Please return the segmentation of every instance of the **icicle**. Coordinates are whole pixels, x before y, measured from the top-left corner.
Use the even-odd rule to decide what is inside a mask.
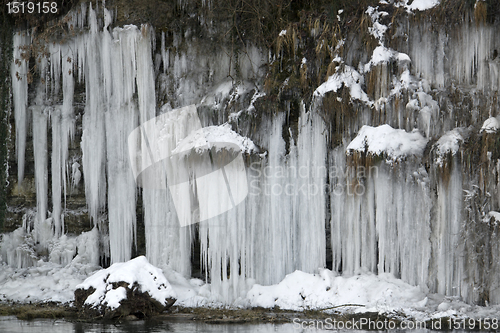
[[[16,33],[13,38],[13,58],[14,62],[11,66],[11,75],[14,109],[16,132],[16,150],[18,173],[18,186],[21,186],[24,175],[25,154],[28,119],[27,113],[28,95],[28,65],[27,60],[22,58],[24,53],[21,47],[29,44],[29,37],[25,31],[21,33]]]
[[[57,237],[61,236],[63,228],[61,219],[62,209],[61,205],[62,193],[62,184],[64,180],[63,172],[65,171],[61,143],[62,139],[61,134],[61,112],[59,108],[55,108],[51,113],[52,133],[52,149],[51,168],[52,190],[52,204],[53,202],[52,216],[54,223],[54,235]]]
[[[52,78],[51,85],[52,96],[57,100],[60,88],[61,66],[61,48],[60,44],[55,44],[51,43],[49,47],[50,57],[50,77]]]
[[[66,198],[67,190],[67,182],[68,176],[66,172],[66,165],[68,158],[69,143],[74,140],[75,128],[75,119],[73,107],[74,93],[74,64],[76,59],[76,55],[73,51],[71,47],[67,45],[61,46],[62,66],[63,98],[63,103],[61,111],[61,159],[60,163],[62,183],[64,191],[64,198]]]
[[[190,227],[181,227],[181,225],[189,225],[189,223],[180,224],[175,205],[166,183],[166,175],[169,174],[175,179],[178,168],[165,159],[170,156],[170,152],[176,147],[177,143],[195,131],[201,129],[201,124],[194,107],[190,106],[181,109],[177,109],[163,114],[147,122],[141,126],[137,139],[145,138],[147,143],[143,141],[142,154],[138,156],[140,165],[134,165],[134,171],[137,179],[137,172],[146,169],[149,165],[148,173],[142,178],[143,196],[143,202],[145,213],[145,219],[147,255],[150,262],[156,265],[167,265],[186,276],[190,275],[190,255],[191,251],[190,232]],[[178,195],[186,204],[186,211],[177,205],[177,210],[183,213],[184,218],[190,218],[192,198],[188,192],[184,197]],[[149,166],[156,162],[155,167]]]
[[[461,295],[461,288],[462,277],[458,274],[462,271],[461,267],[463,263],[461,253],[456,251],[460,243],[462,242],[460,234],[462,223],[461,217],[462,205],[462,197],[463,193],[462,184],[462,177],[458,168],[460,164],[455,160],[451,167],[451,174],[448,181],[440,179],[437,186],[436,219],[433,224],[433,254],[430,274],[432,290],[442,294],[457,296]]]
[[[89,13],[89,24],[91,27],[91,33],[87,38],[85,59],[86,65],[86,102],[85,113],[83,117],[83,130],[81,146],[83,154],[82,160],[83,164],[83,172],[85,180],[85,193],[90,216],[96,224],[99,211],[105,206],[106,199],[105,156],[105,138],[104,113],[105,109],[104,100],[104,96],[105,90],[102,83],[101,51],[100,38],[95,11],[90,6]]]
[[[141,124],[154,117],[156,113],[156,106],[155,87],[153,71],[153,65],[151,51],[151,36],[154,35],[153,28],[142,24],[140,37],[137,40],[136,56],[137,66],[137,84],[138,100],[140,116],[140,122]]]
[[[167,69],[169,66],[169,50],[166,49],[165,40],[165,33],[166,32],[162,31],[161,44],[161,54],[163,66],[163,73],[166,74]]]
[[[81,172],[79,169],[80,165],[79,163],[75,161],[72,165],[72,169],[71,180],[72,180],[71,185],[74,189],[79,183],[81,178]]]
[[[107,100],[110,105],[109,110],[106,114],[106,129],[108,184],[108,208],[110,247],[111,263],[130,260],[132,248],[136,232],[136,186],[129,163],[129,158],[127,142],[128,136],[138,125],[138,110],[133,100],[135,89],[135,50],[134,45],[138,30],[130,29],[115,29],[114,33],[116,42],[112,43],[110,36],[103,39],[110,43],[106,47],[103,43],[103,49],[107,50],[102,56],[113,60],[109,68],[104,73],[105,82],[109,98]]]
[[[48,239],[42,239],[41,235],[42,224],[44,224],[46,219],[47,213],[48,178],[47,167],[47,115],[48,108],[42,105],[30,106],[33,114],[33,146],[35,166],[35,179],[36,187],[37,209],[37,217],[35,221],[35,239],[37,242],[44,243],[48,241]]]
[[[312,111],[308,114],[305,113],[305,106],[301,103],[301,115],[299,119],[299,132],[297,146],[297,165],[298,175],[297,179],[298,197],[297,205],[298,209],[299,251],[300,264],[299,269],[309,273],[315,273],[318,268],[323,268],[326,263],[326,254],[325,215],[326,211],[325,202],[325,186],[327,173],[326,164],[326,143],[324,123],[320,116]]]

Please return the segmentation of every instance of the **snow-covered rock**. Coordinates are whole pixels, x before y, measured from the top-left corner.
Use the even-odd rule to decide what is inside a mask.
[[[411,1],[407,0],[402,0],[400,1],[395,3],[396,8],[397,7],[401,7],[406,8],[407,12],[418,11],[424,11],[432,8],[438,5],[441,2],[438,0],[415,0]],[[385,1],[380,1],[380,3],[388,3]]]
[[[462,133],[464,130],[460,128],[457,128],[452,130],[445,133],[434,145],[434,149],[437,155],[436,162],[437,165],[442,166],[444,162],[443,158],[446,154],[451,153],[451,155],[455,155],[458,152],[460,145],[464,140]]]
[[[366,125],[362,127],[355,138],[351,142],[346,149],[348,154],[355,151],[364,152],[374,155],[380,155],[385,154],[388,159],[396,160],[409,155],[421,156],[428,141],[417,131],[407,132],[401,129],[395,129],[386,124],[376,127]]]
[[[189,152],[194,148],[198,154],[212,147],[219,149],[236,150],[249,154],[258,152],[258,149],[251,139],[242,136],[232,130],[230,125],[227,123],[219,126],[210,126],[202,128],[189,134],[187,137],[177,144],[176,148],[172,152],[172,154],[183,153]]]
[[[495,133],[500,128],[500,124],[497,118],[493,117],[489,117],[491,118],[486,119],[483,124],[480,132],[486,131],[484,132],[488,133]]]
[[[162,312],[172,306],[177,297],[175,292],[163,274],[162,270],[150,264],[143,255],[124,263],[116,263],[106,269],[101,270],[89,277],[82,283],[76,286],[75,297],[75,305],[82,311],[91,314],[99,314],[109,318],[134,314],[139,314],[147,316]]]

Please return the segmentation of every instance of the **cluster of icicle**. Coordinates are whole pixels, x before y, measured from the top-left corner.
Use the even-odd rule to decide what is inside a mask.
[[[16,129],[16,151],[18,163],[18,186],[23,186],[25,154],[28,122],[32,119],[37,205],[37,216],[34,220],[34,235],[37,243],[45,243],[64,234],[63,209],[68,185],[78,183],[80,177],[79,162],[68,162],[68,149],[70,141],[74,139],[75,117],[73,104],[75,81],[85,82],[85,110],[83,118],[83,132],[81,144],[83,173],[87,203],[90,216],[95,224],[106,207],[109,220],[111,258],[114,262],[130,259],[136,224],[136,186],[130,170],[126,140],[129,133],[140,123],[155,116],[155,103],[153,69],[151,51],[154,34],[147,26],[138,27],[131,25],[120,28],[108,29],[113,19],[111,14],[106,8],[96,9],[82,4],[81,8],[71,14],[71,19],[67,22],[69,30],[79,32],[74,36],[69,36],[65,43],[48,43],[49,57],[40,57],[39,71],[41,80],[32,84],[36,86],[36,98],[28,106],[28,62],[22,59],[23,47],[31,42],[30,32],[19,32],[14,37],[14,58],[18,60],[12,67],[12,76]],[[48,207],[48,127],[52,135],[51,156],[51,181],[52,207]],[[49,210],[53,233],[42,237],[38,226],[46,222]],[[62,104],[53,103],[61,100],[60,93],[62,89]]]

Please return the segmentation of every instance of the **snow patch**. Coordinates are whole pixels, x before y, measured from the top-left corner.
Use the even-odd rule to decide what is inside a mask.
[[[408,0],[402,0],[395,4],[396,7],[404,7],[407,11],[408,12],[416,11],[416,10],[420,11],[424,11],[432,8],[436,6],[440,3],[440,0],[416,0],[412,1]]]
[[[356,305],[348,308],[353,309],[357,312],[374,311],[381,310],[388,311],[395,310],[405,307],[414,307],[425,298],[425,294],[421,292],[419,288],[407,284],[387,273],[378,275],[370,274],[348,277],[336,276],[331,270],[321,269],[318,274],[309,274],[299,271],[288,274],[279,284],[268,286],[262,286],[257,284],[248,292],[247,297],[251,305],[269,308],[278,306],[282,309],[297,310],[312,309],[323,309],[339,305],[350,304]]]
[[[497,118],[493,117],[487,118],[484,122],[480,131],[481,132],[485,131],[487,133],[495,133],[500,128],[500,124]]]
[[[463,137],[460,132],[461,128],[457,128],[447,132],[436,142],[435,147],[437,153],[441,155],[451,152],[454,156],[459,148],[459,144],[463,141]]]
[[[411,155],[421,156],[428,141],[416,130],[410,132],[400,129],[395,129],[386,124],[376,127],[364,125],[359,131],[357,136],[351,141],[346,150],[349,155],[354,151],[364,152],[366,151],[371,154],[376,155],[386,154],[388,158],[395,160]]]
[[[491,218],[493,218],[495,222],[496,223],[500,223],[500,212],[494,211],[490,211],[485,217],[483,220],[483,222],[490,222]]]
[[[374,49],[372,56],[370,60],[364,67],[365,72],[368,72],[372,66],[378,65],[382,63],[387,63],[393,60],[400,62],[411,62],[410,58],[407,54],[398,52],[394,50],[387,48],[381,45]]]
[[[314,96],[324,96],[326,93],[331,91],[336,92],[343,86],[345,86],[350,89],[350,94],[353,99],[361,100],[369,105],[373,105],[373,102],[369,98],[367,94],[363,91],[362,86],[364,79],[362,75],[352,67],[347,65],[342,66],[338,66],[336,69],[336,73],[329,77],[327,81],[320,85],[314,92]]]
[[[436,161],[436,165],[443,166],[443,158],[445,154],[450,153],[454,155],[458,152],[460,143],[463,142],[464,139],[461,133],[464,130],[460,128],[457,128],[447,132],[435,143],[434,148],[437,155]]]
[[[179,143],[171,154],[175,154],[188,151],[195,149],[198,154],[212,146],[214,146],[218,149],[234,149],[235,145],[244,153],[250,154],[258,151],[258,149],[251,139],[244,137],[233,131],[228,123],[218,126],[210,126],[202,128],[192,133]]]

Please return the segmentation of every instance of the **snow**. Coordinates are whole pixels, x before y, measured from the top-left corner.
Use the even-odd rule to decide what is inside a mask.
[[[217,126],[211,126],[205,127],[193,132],[177,145],[171,154],[175,154],[195,149],[199,154],[204,150],[209,149],[209,145],[218,149],[232,149],[239,148],[240,151],[247,154],[257,153],[258,149],[254,143],[248,138],[240,135],[232,130],[231,125],[227,123]]]
[[[491,117],[487,119],[486,119],[483,124],[481,128],[480,132],[493,133],[494,133],[500,128],[500,124],[497,118],[495,117]]]
[[[439,139],[434,145],[435,152],[438,156],[436,161],[437,165],[442,166],[443,162],[442,158],[444,154],[450,153],[454,155],[458,152],[460,144],[464,141],[464,139],[461,133],[465,130],[462,128],[457,128],[447,132],[442,136]]]
[[[395,60],[399,62],[410,62],[411,60],[407,54],[398,52],[391,49],[386,48],[385,46],[379,45],[374,50],[372,56],[370,60],[364,67],[365,72],[368,72],[372,66],[376,66],[383,63],[387,63],[392,60]]]
[[[77,289],[84,289],[95,288],[95,292],[88,296],[85,303],[94,307],[101,305],[106,305],[114,309],[120,305],[120,301],[126,298],[126,290],[123,286],[116,289],[112,289],[112,283],[124,282],[128,283],[130,287],[136,283],[139,287],[141,292],[146,292],[154,299],[163,305],[167,305],[167,299],[178,297],[172,287],[163,274],[162,270],[150,264],[145,256],[139,256],[127,262],[113,264],[109,268],[98,271],[81,283],[76,286]]]
[[[403,0],[393,4],[397,7],[403,7],[409,12],[416,11],[416,10],[420,11],[424,11],[432,8],[436,6],[440,3],[440,0],[415,0],[411,2],[411,1],[407,0]]]
[[[421,156],[428,141],[416,130],[409,132],[399,129],[394,129],[390,126],[386,124],[376,127],[364,125],[359,131],[357,135],[346,148],[348,153],[353,151],[366,152],[370,154],[377,155],[385,154],[389,159],[396,160],[411,155]]]
[[[278,283],[266,286],[254,283],[252,280],[240,281],[248,287],[248,293],[229,306],[237,308],[256,307],[273,308],[278,305],[281,309],[297,310],[322,309],[334,307],[337,313],[352,313],[377,312],[381,314],[399,316],[403,315],[420,320],[451,316],[455,318],[498,318],[499,306],[482,307],[468,305],[457,298],[423,292],[420,288],[408,284],[390,274],[385,273],[377,275],[363,272],[350,276],[339,276],[327,269],[320,269],[313,273],[306,273],[298,270],[288,275]],[[4,264],[0,265],[0,301],[40,302],[51,301],[65,303],[73,301],[75,289],[80,288],[97,287],[96,292],[89,297],[87,304],[96,305],[101,301],[115,308],[126,295],[123,287],[112,290],[106,290],[107,283],[123,281],[130,283],[138,283],[157,300],[173,297],[177,299],[175,305],[187,307],[222,307],[221,299],[212,293],[210,284],[206,284],[198,279],[187,279],[167,266],[162,269],[151,266],[145,257],[139,257],[125,263],[117,263],[106,269],[97,270],[95,266],[73,262],[66,266],[39,261],[35,266],[24,269],[15,269]]]
[[[385,312],[394,311],[403,308],[413,308],[427,296],[418,288],[407,284],[387,273],[378,275],[370,274],[357,275],[349,277],[337,276],[327,269],[320,269],[319,274],[309,274],[299,271],[288,274],[279,284],[268,286],[255,285],[248,293],[247,298],[252,306],[270,308],[277,306],[281,309],[295,310],[314,309],[324,309],[335,306],[347,304],[361,305],[351,307],[358,312],[378,311]]]
[[[39,302],[46,302],[51,301],[65,303],[72,301],[74,298],[74,292],[78,284],[97,268],[86,264],[73,263],[67,266],[62,266],[58,264],[39,261],[33,266],[23,269],[15,269],[5,264],[0,264],[0,301]]]
[[[362,75],[352,67],[347,65],[345,65],[336,67],[336,73],[329,77],[327,81],[320,85],[314,92],[314,96],[324,96],[326,93],[331,91],[336,92],[343,86],[349,88],[351,97],[362,101],[368,104],[372,104],[367,94],[363,91],[362,86],[364,80]]]
[[[386,30],[387,32],[388,26],[384,25],[379,22],[380,18],[389,15],[389,13],[382,11],[381,13],[378,9],[378,7],[375,7],[369,6],[367,10],[366,9],[366,14],[368,14],[372,20],[373,26],[368,28],[370,34],[372,35],[379,41],[380,45],[383,45],[384,37]]]
[[[500,212],[495,211],[491,211],[489,212],[488,212],[487,216],[484,217],[483,222],[487,222],[486,223],[490,222],[491,218],[493,218],[496,224],[500,222]]]

